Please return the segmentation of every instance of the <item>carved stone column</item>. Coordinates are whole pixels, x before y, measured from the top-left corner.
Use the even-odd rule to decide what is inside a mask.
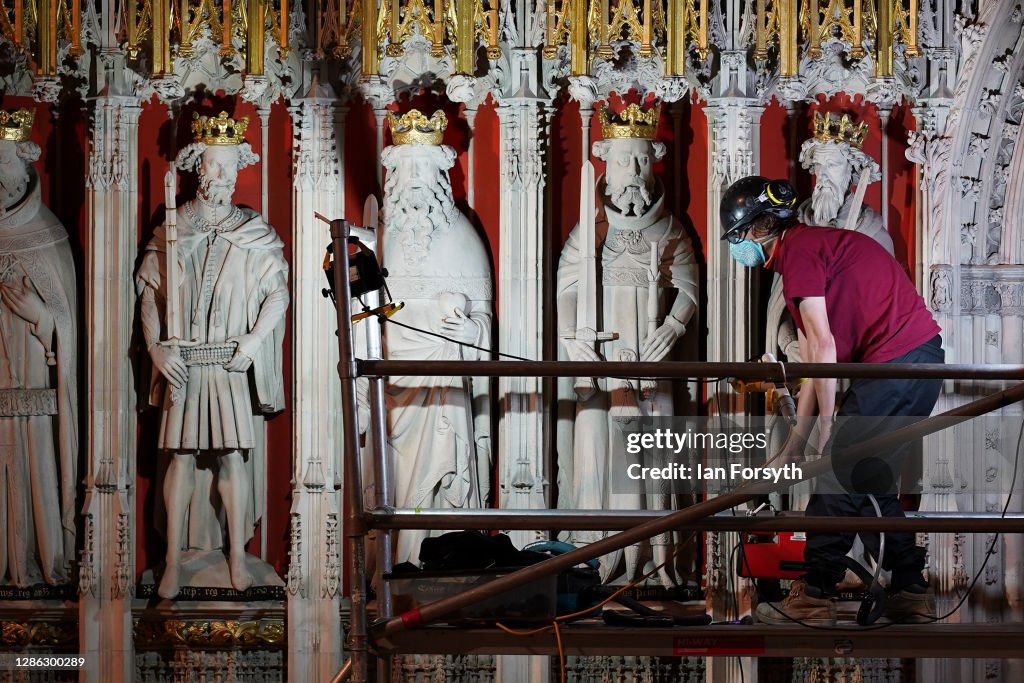
[[[288,607],[288,679],[295,682],[328,680],[342,663],[342,635],[339,614],[342,590],[341,542],[343,533],[339,491],[342,479],[341,462],[340,388],[334,372],[338,362],[335,314],[329,302],[320,295],[325,283],[322,265],[325,247],[329,240],[327,226],[313,216],[315,211],[330,218],[343,216],[343,187],[339,159],[344,112],[330,88],[320,85],[289,107],[294,127],[295,172],[293,181],[292,256],[293,271],[292,320],[293,340],[293,431],[295,435],[289,569],[287,575]]]
[[[757,284],[761,275],[735,263],[729,255],[728,243],[720,239],[722,232],[719,207],[722,194],[735,181],[759,171],[760,117],[763,111],[758,99],[745,96],[745,91],[753,91],[745,66],[745,55],[740,52],[723,52],[722,70],[716,82],[716,96],[709,99],[705,112],[709,132],[707,230],[707,253],[708,275],[707,289],[709,332],[707,355],[709,361],[741,361],[763,353],[756,343],[764,323],[760,310]],[[705,581],[709,611],[716,620],[725,618],[728,607],[735,598],[729,594],[727,575],[734,570],[727,561],[737,540],[736,535],[710,532],[705,535],[706,549]],[[741,679],[739,668],[750,669],[735,658],[707,660],[708,681],[732,681]],[[740,395],[716,393],[714,411],[728,414],[743,415],[744,409]],[[751,583],[738,578],[732,589],[738,593],[735,599],[741,610],[749,609]]]
[[[544,344],[546,300],[545,283],[546,262],[545,167],[547,131],[552,114],[536,62],[535,47],[509,47],[511,82],[505,85],[496,110],[500,123],[500,235],[498,249],[498,348],[504,353],[536,360],[546,358]],[[499,378],[499,464],[498,500],[500,508],[527,509],[547,509],[550,490],[550,464],[545,457],[549,424],[548,417],[551,392],[542,378]],[[549,677],[548,657],[501,656],[497,658],[496,678],[505,683],[545,682]],[[517,548],[547,536],[542,532],[510,531],[510,535]]]
[[[136,300],[133,278],[138,247],[138,187],[135,171],[138,167],[137,126],[142,107],[136,97],[108,95],[92,100],[94,119],[87,180],[87,207],[88,239],[85,282],[86,329],[92,330],[86,354],[87,377],[88,453],[84,477],[85,491],[82,553],[79,573],[81,652],[89,664],[82,680],[92,683],[134,680],[135,674],[131,604],[135,580],[135,538],[136,422],[135,385],[129,354]]]
[[[497,110],[500,122],[500,153],[501,175],[500,191],[499,300],[499,347],[502,352],[531,359],[543,359],[544,307],[544,211],[543,136],[551,116],[546,101],[535,97],[502,98]],[[501,405],[499,431],[501,460],[500,503],[501,508],[543,509],[547,507],[548,475],[543,457],[546,427],[544,398],[540,378],[503,378],[498,382]],[[538,538],[537,533],[512,531],[514,544],[521,546]]]

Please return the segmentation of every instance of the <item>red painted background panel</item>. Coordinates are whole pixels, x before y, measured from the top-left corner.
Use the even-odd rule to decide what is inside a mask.
[[[292,174],[292,124],[285,105],[278,103],[271,109],[268,150],[261,149],[259,117],[252,105],[216,92],[183,108],[173,126],[164,104],[145,102],[139,124],[139,248],[164,216],[163,177],[175,153],[191,140],[191,113],[215,114],[223,109],[235,117],[249,115],[251,122],[246,137],[268,168],[270,189],[267,205],[270,221],[286,244],[286,257],[291,255]],[[459,153],[451,175],[456,204],[467,213],[490,249],[495,269],[499,263],[500,123],[492,101],[480,106],[472,134],[458,105],[435,94],[421,94],[392,105],[400,113],[415,107],[428,114],[441,107],[451,120],[443,141]],[[85,220],[85,183],[89,145],[81,106],[71,103],[61,107],[56,121],[47,108],[27,98],[6,97],[0,104],[5,108],[33,106],[38,112],[32,138],[43,148],[39,167],[44,199],[69,228],[79,268],[79,282],[85,281],[84,257],[89,241]],[[658,138],[667,144],[667,155],[657,166],[667,192],[666,201],[706,254],[707,234],[708,130],[703,103],[686,101],[663,107]],[[882,132],[876,106],[842,94],[795,107],[792,120],[777,102],[770,103],[761,117],[761,172],[772,177],[793,177],[803,197],[812,190],[812,179],[797,163],[800,143],[811,135],[813,111],[850,113],[871,126],[863,149],[880,161]],[[579,106],[562,94],[556,102],[550,130],[547,176],[550,246],[553,260],[577,219],[582,145]],[[269,422],[267,544],[267,559],[283,574],[287,561],[292,429],[290,409],[291,363],[284,364],[287,409]],[[914,125],[909,105],[894,107],[887,130],[889,219],[898,259],[907,266],[914,254],[915,168],[904,158],[906,132]],[[360,224],[364,198],[372,192],[381,197],[375,170],[376,134],[373,110],[358,99],[350,103],[343,130],[345,218]],[[155,410],[139,414],[137,560],[138,572],[161,561],[164,543],[152,525],[157,470],[154,438],[159,422]],[[240,172],[235,201],[261,210],[260,166],[250,167]],[[475,152],[475,195],[473,208],[468,205],[468,145],[471,134]],[[194,174],[179,174],[178,202],[194,197]],[[881,187],[874,183],[865,201],[879,211]],[[591,121],[591,142],[602,138],[597,113]],[[289,318],[286,358],[294,346]],[[592,157],[598,176],[603,172],[603,162]],[[249,550],[259,554],[258,535]],[[612,105],[621,109],[622,101],[615,98]]]

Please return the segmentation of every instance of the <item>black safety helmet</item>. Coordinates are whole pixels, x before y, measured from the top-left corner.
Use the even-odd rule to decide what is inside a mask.
[[[731,235],[743,233],[741,229],[758,217],[764,214],[772,215],[782,220],[787,220],[796,216],[797,192],[788,180],[773,180],[760,176],[748,176],[733,183],[722,196],[720,204],[720,215],[723,232],[722,239],[729,239]]]

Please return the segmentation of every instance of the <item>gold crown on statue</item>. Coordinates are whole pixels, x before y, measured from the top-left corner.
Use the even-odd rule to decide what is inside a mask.
[[[828,142],[833,141],[846,143],[857,148],[861,148],[869,128],[867,123],[854,124],[849,114],[844,114],[840,117],[831,113],[823,115],[819,112],[814,113],[814,138],[822,142]]]
[[[417,144],[440,145],[448,123],[447,117],[442,110],[437,110],[429,119],[418,110],[414,109],[399,118],[389,111],[387,115],[394,145]]]
[[[0,110],[0,140],[23,142],[29,140],[34,120],[35,110],[22,108],[24,109]]]
[[[642,139],[653,140],[656,135],[659,117],[659,107],[655,107],[645,111],[635,103],[631,103],[620,113],[610,112],[610,108],[606,105],[600,108],[600,118],[602,130],[603,139]]]
[[[249,121],[248,117],[242,117],[236,120],[228,117],[227,113],[223,111],[216,117],[200,116],[197,112],[193,116],[192,130],[195,142],[200,142],[210,145],[238,145],[244,140],[244,134],[248,126]]]

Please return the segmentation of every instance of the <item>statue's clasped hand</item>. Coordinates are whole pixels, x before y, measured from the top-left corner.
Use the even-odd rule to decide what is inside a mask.
[[[593,348],[593,342],[589,343],[572,338],[565,338],[575,336],[576,330],[562,337],[562,341],[570,361],[583,362],[602,362],[606,360]],[[578,401],[587,401],[595,394],[598,389],[595,378],[585,377],[577,377],[574,388]]]
[[[234,355],[229,362],[224,365],[225,369],[230,372],[245,372],[250,368],[257,354],[261,341],[259,336],[252,334],[246,334],[228,338],[227,341],[236,343],[237,345]]]
[[[667,356],[685,329],[678,321],[668,321],[659,327],[642,342],[640,350],[640,362],[659,362]]]
[[[173,389],[178,389],[185,385],[188,375],[187,367],[176,346],[172,346],[155,342],[149,349],[150,357],[154,366],[166,379]]]
[[[47,309],[43,301],[35,291],[28,277],[23,277],[21,287],[8,283],[0,283],[0,302],[4,303],[15,314],[31,326],[32,333],[43,345],[48,355],[48,364],[53,365],[50,350],[50,345],[54,328],[54,319]]]
[[[477,323],[470,318],[459,308],[454,308],[452,315],[446,315],[441,318],[440,333],[441,334],[456,342],[467,344],[475,344],[478,338],[479,330]]]
[[[562,342],[565,348],[570,361],[583,362],[601,362],[605,360],[594,348],[592,344],[574,339],[563,339]]]

